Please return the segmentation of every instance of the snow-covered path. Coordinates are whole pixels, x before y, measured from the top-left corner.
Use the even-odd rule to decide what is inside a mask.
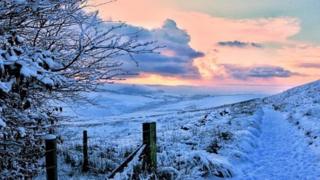
[[[258,146],[248,157],[250,161],[244,168],[244,175],[241,179],[252,180],[250,179],[267,180],[313,180],[320,179],[320,160],[308,146],[302,135],[285,119],[281,113],[265,107],[264,111],[264,115],[261,127],[261,134],[258,138]]]

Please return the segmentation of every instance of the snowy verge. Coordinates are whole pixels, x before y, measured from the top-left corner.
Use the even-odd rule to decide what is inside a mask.
[[[264,102],[272,105],[274,109],[286,115],[286,119],[305,136],[307,143],[308,141],[309,146],[313,148],[316,153],[320,155],[320,101],[320,80],[314,82],[297,87],[284,92],[278,95],[272,96],[264,99]]]

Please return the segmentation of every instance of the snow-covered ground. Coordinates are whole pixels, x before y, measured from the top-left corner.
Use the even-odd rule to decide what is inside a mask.
[[[274,108],[286,115],[287,120],[298,130],[305,135],[311,148],[314,148],[320,156],[320,152],[318,150],[320,146],[320,85],[320,80],[301,86],[291,89],[285,92],[278,95],[273,96],[264,100],[267,102],[273,104]]]
[[[236,93],[225,94],[209,89],[200,89],[189,87],[179,87],[153,86],[134,85],[116,84],[111,84],[101,88],[96,92],[84,93],[84,96],[89,98],[90,102],[83,101],[83,102],[72,103],[65,105],[64,110],[65,114],[73,117],[72,123],[83,121],[82,123],[89,123],[109,121],[112,119],[117,119],[125,117],[129,118],[139,116],[152,116],[170,113],[205,109],[247,100],[267,96],[262,94],[234,94]],[[95,104],[90,104],[92,102]]]
[[[159,169],[164,174],[171,173],[173,177],[181,179],[189,179],[218,176],[223,177],[231,177],[237,174],[240,169],[235,166],[231,162],[243,161],[246,152],[252,145],[251,139],[257,132],[258,123],[261,117],[261,112],[256,101],[249,101],[228,106],[217,107],[190,111],[178,111],[157,115],[144,116],[120,117],[117,119],[107,119],[103,121],[88,122],[84,123],[66,124],[60,132],[65,136],[61,151],[67,153],[61,161],[68,162],[76,167],[80,167],[81,159],[81,142],[82,130],[88,130],[90,139],[89,140],[92,150],[91,159],[95,169],[104,169],[106,175],[124,159],[125,155],[135,149],[141,142],[141,128],[142,122],[149,121],[157,121],[158,149],[158,161]],[[65,168],[60,171],[63,175],[70,174],[70,168]],[[102,180],[105,176],[100,173],[99,176]]]
[[[148,121],[157,121],[159,179],[214,179],[218,178],[247,179],[320,179],[319,150],[320,123],[319,119],[320,81],[290,90],[278,95],[265,98],[260,95],[230,95],[226,96],[207,93],[198,94],[192,93],[182,95],[178,92],[161,90],[157,88],[141,87],[116,87],[115,91],[105,90],[89,95],[96,98],[99,106],[90,106],[83,104],[73,112],[69,110],[65,112],[75,117],[74,121],[62,122],[60,131],[63,143],[59,145],[61,155],[59,160],[60,168],[60,179],[104,179],[131,152],[141,144],[141,123]],[[91,172],[87,174],[81,174],[81,136],[84,129],[88,130]],[[126,179],[129,171],[116,176],[121,179]],[[258,97],[262,99],[247,100]]]
[[[320,157],[315,154],[310,148],[305,138],[287,121],[285,116],[282,113],[269,108],[264,108],[264,114],[261,126],[261,133],[258,140],[257,146],[248,157],[247,166],[244,166],[243,171],[244,169],[243,179],[247,180],[252,179],[300,179],[316,179],[320,178]]]

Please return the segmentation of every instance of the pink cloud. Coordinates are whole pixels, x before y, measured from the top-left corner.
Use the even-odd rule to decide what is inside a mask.
[[[234,20],[216,17],[211,16],[203,13],[186,11],[175,9],[173,9],[167,1],[162,1],[158,0],[153,1],[147,0],[120,0],[99,7],[100,15],[105,19],[121,20],[132,24],[149,28],[155,28],[160,27],[165,20],[169,18],[175,20],[180,28],[186,29],[192,38],[191,45],[195,48],[201,49],[210,47],[215,42],[223,40],[231,40],[267,42],[285,42],[287,38],[296,34],[300,31],[299,21],[297,19],[288,17],[254,19],[238,20]],[[93,2],[97,3],[101,2],[101,0],[93,0]]]
[[[320,47],[313,46],[289,39],[300,31],[300,23],[298,19],[290,17],[284,17],[236,20],[210,16],[210,15],[198,12],[186,11],[174,8],[169,1],[163,1],[157,0],[153,1],[147,0],[118,0],[118,1],[98,7],[102,18],[107,19],[120,20],[150,29],[159,28],[167,18],[174,19],[178,27],[185,30],[191,36],[190,46],[198,51],[207,52],[205,56],[195,59],[193,65],[197,67],[203,79],[198,80],[198,84],[243,83],[241,80],[234,79],[227,74],[224,68],[219,64],[230,64],[244,67],[265,65],[282,67],[291,71],[306,74],[306,76],[283,78],[261,79],[254,80],[255,83],[262,84],[266,83],[279,84],[297,84],[311,80],[315,80],[319,77],[319,73],[309,69],[306,72],[305,68],[297,66],[300,62],[307,61],[311,63],[319,62],[320,54]],[[217,46],[217,42],[224,41],[234,41],[251,42],[266,45],[266,48],[240,48],[221,47]],[[167,56],[175,56],[169,49],[161,53]],[[193,82],[186,80],[182,80],[174,79],[174,82],[184,83]],[[157,83],[161,82],[161,77],[154,75],[151,77],[157,77]],[[138,83],[139,79],[135,78],[134,82]],[[140,81],[143,82],[142,76]]]

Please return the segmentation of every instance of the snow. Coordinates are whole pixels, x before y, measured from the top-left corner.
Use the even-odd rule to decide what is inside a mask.
[[[38,81],[39,80],[45,84],[47,85],[54,86],[55,83],[54,80],[47,76],[42,76],[44,77],[38,77]]]
[[[16,56],[10,56],[6,59],[8,59],[8,61],[17,61],[18,59],[18,57]]]
[[[26,136],[26,132],[25,128],[21,127],[18,127],[17,129],[19,133],[19,134],[21,137],[25,137]]]
[[[264,101],[273,105],[275,109],[285,114],[287,121],[291,124],[303,134],[304,134],[309,144],[318,155],[320,155],[320,120],[319,122],[320,116],[319,112],[320,106],[320,80],[314,82],[303,85],[289,90],[283,93],[265,99]]]
[[[0,90],[6,93],[8,93],[10,90],[11,92],[12,86],[15,82],[15,79],[13,79],[8,82],[0,82]]]
[[[24,60],[20,60],[16,62],[22,66],[22,67],[20,71],[20,73],[26,77],[37,77],[38,73],[37,73],[40,69],[41,68],[30,60],[28,59],[22,59]]]
[[[70,154],[66,156],[75,164],[81,164],[81,153],[77,149],[82,143],[82,130],[87,129],[89,138],[89,146],[95,148],[90,157],[95,167],[104,169],[105,176],[109,173],[123,161],[125,152],[132,152],[142,141],[141,123],[149,121],[157,121],[157,136],[159,177],[175,177],[172,179],[215,179],[225,177],[237,180],[266,179],[293,179],[320,179],[320,157],[319,150],[320,124],[319,119],[320,81],[293,89],[277,95],[260,99],[244,101],[258,96],[252,95],[238,95],[226,96],[214,94],[178,94],[179,90],[169,91],[160,88],[120,86],[109,89],[103,87],[101,92],[86,94],[90,97],[95,97],[100,108],[83,103],[74,115],[78,116],[77,120],[61,123],[59,133],[63,136],[62,154]],[[96,174],[81,175],[76,173],[68,177],[103,179],[102,175]],[[65,173],[69,166],[62,158],[60,164]],[[104,152],[108,152],[106,161],[99,155]],[[113,110],[103,107],[110,104],[114,106]],[[64,112],[70,115],[70,111]]]
[[[15,1],[15,3],[19,4],[23,4],[27,2],[24,0],[13,0]]]
[[[2,127],[6,127],[6,124],[0,116],[0,129]]]
[[[111,119],[120,117],[145,116],[150,115],[163,114],[180,111],[180,112],[210,108],[242,101],[259,97],[264,97],[264,95],[254,94],[236,94],[224,95],[220,93],[200,90],[196,90],[191,88],[190,92],[185,91],[183,87],[173,87],[169,88],[164,86],[143,86],[119,84],[117,85],[108,85],[101,87],[99,91],[97,92],[84,93],[83,95],[96,105],[89,104],[85,102],[81,103],[70,103],[65,106],[64,110],[67,115],[74,116],[79,121],[86,122],[91,121],[89,123],[99,122],[103,121],[108,117]]]
[[[52,140],[56,139],[56,136],[52,134],[48,134],[43,138],[46,140]]]
[[[261,127],[261,134],[258,140],[258,145],[249,155],[247,164],[244,168],[244,173],[242,177],[234,179],[276,179],[318,179],[320,176],[320,158],[314,154],[308,145],[305,138],[287,121],[284,115],[269,108],[265,108],[263,120]]]
[[[87,95],[95,98],[99,106],[108,105],[110,104],[119,110],[116,114],[110,113],[108,108],[101,108],[101,114],[97,108],[98,107],[81,104],[80,109],[76,109],[78,117],[77,120],[61,124],[60,134],[62,134],[64,143],[62,148],[69,152],[70,148],[78,146],[77,144],[81,142],[82,134],[82,130],[87,129],[91,147],[99,147],[94,153],[110,151],[105,149],[115,148],[117,153],[106,161],[96,160],[100,164],[110,164],[107,166],[114,166],[111,164],[119,164],[123,159],[119,154],[137,146],[141,143],[141,127],[143,122],[156,121],[157,125],[158,146],[159,150],[158,157],[159,169],[163,169],[163,173],[168,173],[172,176],[180,179],[184,179],[219,176],[230,177],[238,173],[239,169],[232,164],[237,155],[246,153],[242,148],[246,146],[255,132],[253,129],[261,117],[261,113],[258,109],[255,101],[246,102],[238,104],[220,106],[226,103],[233,103],[257,97],[257,95],[229,95],[199,94],[180,95],[179,90],[169,92],[162,89],[146,87],[133,87],[126,87],[117,87],[118,91],[103,91],[96,93],[91,93]],[[216,141],[222,146],[218,154],[213,153],[214,147],[210,146]],[[75,162],[81,162],[81,155],[76,151],[71,152]],[[230,133],[230,137],[220,137],[222,135]],[[93,160],[96,155],[91,155],[91,159]]]
[[[140,157],[145,148],[145,145],[143,145],[139,150],[134,157],[128,164],[124,171],[120,173],[117,173],[114,178],[115,179],[121,180],[122,179],[131,179],[135,166],[136,166],[140,163],[142,162],[140,160],[139,162],[139,157]]]

